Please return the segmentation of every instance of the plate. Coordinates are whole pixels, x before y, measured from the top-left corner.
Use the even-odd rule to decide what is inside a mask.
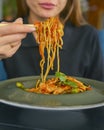
[[[39,77],[37,76],[26,76],[28,77],[15,78],[0,82],[0,102],[6,104],[18,107],[33,109],[50,110],[66,110],[83,109],[93,108],[97,107],[104,106],[104,82],[96,81],[98,80],[93,80],[85,78],[75,77],[77,79],[83,82],[83,83],[90,84],[92,88],[92,90],[81,93],[76,94],[72,94],[54,95],[48,95],[32,93],[24,91],[21,89],[16,87],[16,82],[19,81],[23,83],[27,87],[33,87]]]

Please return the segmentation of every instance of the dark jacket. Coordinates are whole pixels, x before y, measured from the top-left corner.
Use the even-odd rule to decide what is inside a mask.
[[[63,40],[64,42],[63,47],[60,51],[60,71],[63,72],[68,75],[82,77],[100,80],[104,81],[104,66],[103,59],[101,51],[97,33],[96,29],[95,29],[89,25],[84,25],[80,27],[76,27],[70,23],[65,24]],[[10,58],[3,60],[5,68],[7,72],[8,76],[8,78],[13,78],[23,76],[40,75],[40,67],[39,63],[41,58],[40,57],[39,51],[39,47],[34,38],[32,34],[31,33],[27,35],[27,36],[22,42],[22,44],[18,51]],[[56,70],[56,59],[55,61],[54,70],[49,72],[51,73],[49,74],[54,74]],[[24,22],[24,23],[28,23],[27,19],[25,17]]]

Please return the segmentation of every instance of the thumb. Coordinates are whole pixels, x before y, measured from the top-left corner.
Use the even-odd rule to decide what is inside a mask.
[[[21,24],[23,23],[23,19],[21,18],[17,18],[14,22],[14,23]]]

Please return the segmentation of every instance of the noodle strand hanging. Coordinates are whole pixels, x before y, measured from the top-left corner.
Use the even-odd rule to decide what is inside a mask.
[[[63,32],[63,26],[59,19],[52,17],[54,18],[50,18],[44,22],[41,22],[35,23],[35,25],[37,29],[37,35],[36,39],[38,44],[39,42],[39,51],[41,58],[40,64],[41,70],[41,78],[42,82],[45,82],[48,74],[50,70],[54,68],[54,60],[57,54],[57,71],[59,71],[59,65],[60,67],[59,62],[60,64],[59,59],[59,48],[62,48],[63,42],[62,37],[64,33]],[[46,61],[47,61],[47,67],[45,73],[44,72],[44,65]],[[45,58],[44,54],[44,50],[46,49],[47,53],[48,57],[47,55],[47,60]]]

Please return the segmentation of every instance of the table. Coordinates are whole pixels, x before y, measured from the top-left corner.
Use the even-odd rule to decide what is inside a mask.
[[[96,108],[80,110],[69,110],[61,111],[37,110],[33,109],[21,108],[0,103],[0,130],[104,130],[104,106]]]

